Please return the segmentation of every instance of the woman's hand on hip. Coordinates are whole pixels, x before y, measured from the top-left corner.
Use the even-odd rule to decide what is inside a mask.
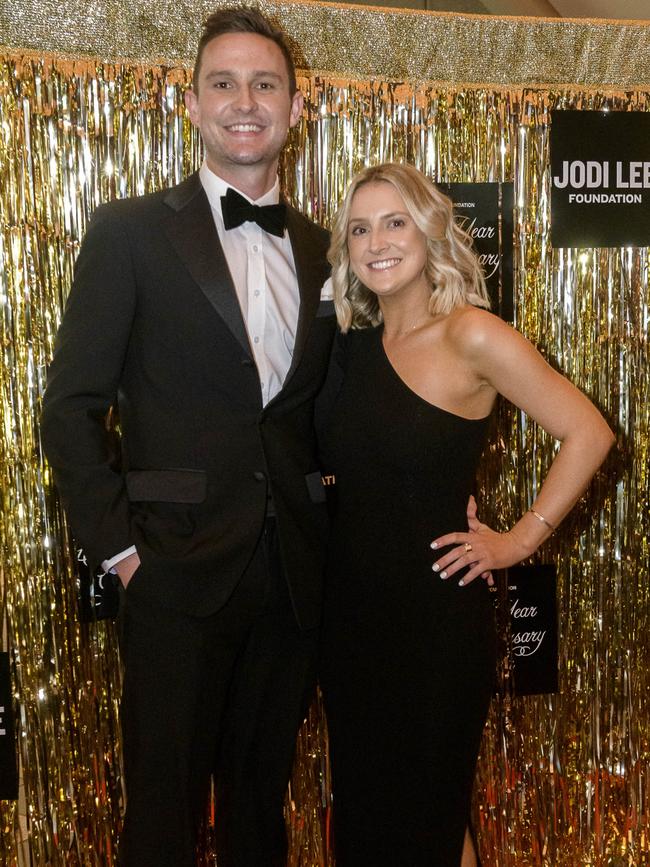
[[[431,544],[431,548],[435,550],[454,546],[433,563],[432,569],[444,580],[448,580],[462,569],[469,568],[458,583],[463,587],[484,573],[514,565],[533,553],[518,540],[516,535],[512,530],[504,533],[498,533],[483,523],[474,532],[454,532],[435,539]]]

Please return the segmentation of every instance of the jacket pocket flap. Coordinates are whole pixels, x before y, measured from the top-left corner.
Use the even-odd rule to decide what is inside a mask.
[[[142,501],[180,503],[200,503],[206,500],[207,492],[207,476],[205,471],[188,469],[162,469],[158,470],[133,470],[126,473],[126,487],[129,500],[135,502]]]

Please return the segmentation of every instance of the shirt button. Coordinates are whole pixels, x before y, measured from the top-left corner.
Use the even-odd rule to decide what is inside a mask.
[[[253,245],[252,248],[253,252],[257,253],[259,248],[258,247],[257,245]]]
[[[260,339],[258,336],[255,336],[254,339],[254,343],[257,344],[259,343]]]
[[[257,297],[259,297],[260,293],[260,290],[255,290],[254,292],[254,296]]]
[[[253,478],[258,482],[262,482],[266,480],[266,476],[264,472],[259,471],[255,471],[253,474]]]

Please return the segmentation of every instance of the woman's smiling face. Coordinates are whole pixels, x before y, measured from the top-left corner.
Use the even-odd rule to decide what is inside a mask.
[[[380,298],[395,295],[399,293],[423,292],[428,296],[430,292],[425,273],[427,262],[427,238],[416,224],[399,192],[391,183],[384,181],[374,181],[363,185],[355,192],[351,205],[347,239],[351,268],[362,284],[368,288]]]

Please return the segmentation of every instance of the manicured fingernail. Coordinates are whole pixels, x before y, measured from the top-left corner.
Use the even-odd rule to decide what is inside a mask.
[[[444,571],[440,573],[441,580],[442,579],[446,579],[447,577],[447,573],[448,572]]]
[[[432,567],[432,568],[434,572],[438,572],[440,569],[440,567],[438,563],[434,563]]]
[[[465,586],[465,582],[464,579],[460,579],[458,583],[458,586],[462,586],[461,587]]]
[[[438,545],[438,543],[436,542],[432,542],[430,546],[433,549],[437,549]]]

